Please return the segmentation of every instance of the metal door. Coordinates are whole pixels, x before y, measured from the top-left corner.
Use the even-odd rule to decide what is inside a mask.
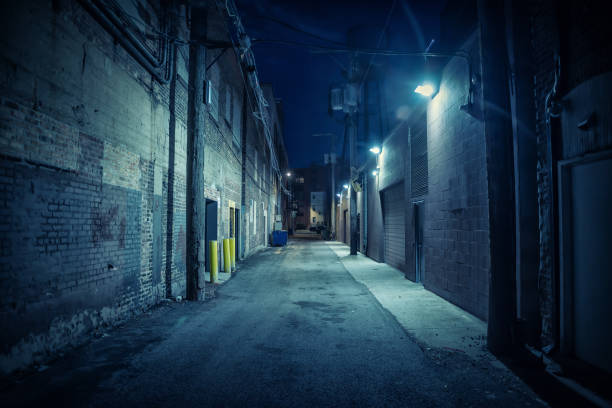
[[[384,232],[385,240],[385,262],[390,265],[404,271],[405,269],[405,213],[404,186],[402,182],[383,191],[382,194]]]
[[[563,233],[565,265],[563,276],[565,307],[564,319],[570,319],[571,332],[569,336],[573,337],[573,345],[575,356],[612,374],[612,354],[609,349],[612,342],[612,327],[610,321],[612,282],[612,260],[610,253],[612,245],[612,183],[609,178],[612,173],[612,157],[607,159],[577,164],[571,167],[565,180],[570,186],[562,192],[571,196],[565,198],[567,204],[563,210],[563,215],[565,228]]]
[[[424,262],[423,239],[423,222],[424,218],[423,207],[423,201],[414,203],[414,236],[415,258],[415,282],[422,282],[424,277]]]

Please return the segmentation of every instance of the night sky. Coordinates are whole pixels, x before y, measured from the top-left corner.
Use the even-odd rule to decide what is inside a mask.
[[[409,51],[423,51],[431,39],[439,40],[439,16],[445,4],[443,0],[432,1],[382,0],[377,1],[355,0],[336,0],[332,1],[310,0],[297,1],[277,0],[238,0],[238,6],[248,33],[255,39],[278,40],[333,46],[337,46],[287,27],[291,26],[331,41],[346,43],[349,28],[360,25],[374,34],[370,44],[358,44],[374,48],[388,18],[387,36],[382,38],[381,47]],[[329,140],[325,138],[313,138],[311,134],[333,132],[338,135],[337,152],[341,155],[342,145],[343,125],[338,114],[335,119],[328,115],[328,92],[330,84],[343,82],[341,66],[347,66],[348,54],[314,52],[307,48],[294,45],[259,43],[254,41],[254,49],[261,82],[273,84],[276,96],[282,100],[285,118],[284,130],[291,168],[306,167],[313,162],[321,162],[323,153],[329,150]],[[373,65],[383,67],[385,71],[385,89],[390,129],[413,96],[414,87],[422,78],[424,59],[420,58],[375,56]],[[435,43],[431,51],[438,50]]]

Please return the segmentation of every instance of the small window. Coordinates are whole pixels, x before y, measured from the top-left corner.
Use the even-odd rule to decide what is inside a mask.
[[[219,71],[217,65],[212,65],[210,75],[210,80],[207,82],[210,88],[210,96],[209,111],[212,117],[217,121],[219,120],[219,90],[220,84]]]
[[[227,122],[231,129],[232,121],[232,94],[231,89],[229,85],[226,86],[225,103],[225,118]]]

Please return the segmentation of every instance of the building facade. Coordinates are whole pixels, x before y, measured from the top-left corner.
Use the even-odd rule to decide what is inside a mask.
[[[448,50],[457,50],[456,55],[441,60],[435,95],[412,103],[410,116],[399,123],[383,140],[380,153],[362,163],[356,180],[366,187],[361,192],[345,191],[338,205],[336,239],[349,244],[349,194],[357,194],[357,213],[368,221],[360,226],[360,251],[370,257],[399,269],[407,277],[489,323],[489,347],[497,354],[528,347],[550,355],[569,376],[591,378],[594,372],[608,379],[612,368],[605,345],[612,341],[606,316],[611,307],[609,297],[611,265],[607,250],[612,242],[610,231],[612,141],[608,127],[610,74],[612,67],[608,42],[610,27],[605,21],[603,7],[599,2],[574,2],[566,7],[550,1],[509,1],[504,8],[485,2],[450,2],[442,17],[443,23],[442,42]]]
[[[113,8],[98,0],[68,0],[55,2],[26,1],[1,7],[0,69],[3,74],[0,102],[0,154],[2,223],[0,263],[1,283],[0,319],[3,330],[0,369],[5,373],[47,360],[69,345],[79,345],[96,331],[137,314],[165,298],[186,298],[190,282],[196,282],[196,290],[202,294],[206,283],[198,271],[209,270],[207,261],[190,264],[190,227],[203,231],[195,252],[206,252],[208,240],[235,237],[242,257],[267,243],[268,219],[279,213],[280,165],[287,166],[279,115],[275,113],[265,124],[274,127],[275,140],[267,139],[253,96],[263,92],[253,86],[252,73],[245,73],[229,31],[237,24],[215,1],[206,2],[204,13],[182,3],[147,1],[120,1]],[[202,154],[195,160],[194,145],[190,135],[203,142]],[[194,23],[204,32],[195,47],[193,40]],[[207,210],[194,216],[193,203]],[[189,177],[193,162],[204,163]],[[195,23],[195,15],[207,16]]]

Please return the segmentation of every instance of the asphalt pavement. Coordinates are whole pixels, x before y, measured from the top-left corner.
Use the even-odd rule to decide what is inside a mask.
[[[465,355],[424,349],[387,309],[383,307],[364,285],[353,278],[336,255],[324,241],[294,240],[286,247],[265,249],[241,263],[237,274],[216,291],[216,298],[206,302],[165,303],[67,354],[40,371],[4,385],[0,406],[34,406],[151,407],[162,406],[191,407],[255,407],[378,406],[382,407],[465,406],[543,406],[542,402],[521,382],[501,370],[482,365]]]

